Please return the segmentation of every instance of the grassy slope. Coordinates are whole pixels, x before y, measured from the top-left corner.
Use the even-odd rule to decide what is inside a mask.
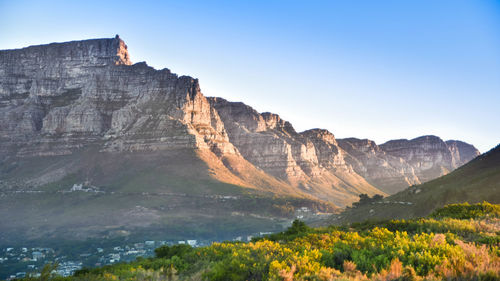
[[[24,159],[0,165],[2,178],[14,182],[19,178],[29,177],[35,182],[43,182],[47,176],[54,177],[54,170],[66,175],[55,182],[48,183],[34,189],[45,191],[41,193],[16,193],[5,188],[0,192],[0,245],[30,240],[69,239],[80,240],[90,238],[114,237],[124,235],[131,238],[136,237],[162,240],[194,238],[227,239],[243,234],[259,231],[276,231],[281,229],[280,222],[286,221],[293,213],[285,213],[288,206],[317,208],[321,211],[333,211],[331,205],[304,197],[279,195],[218,181],[211,176],[211,171],[193,150],[122,154],[101,153],[96,150],[86,150],[74,155]],[[87,182],[89,186],[95,186],[104,193],[66,192],[74,185]],[[238,199],[224,199],[219,196],[234,196]]]
[[[387,195],[370,184],[363,178],[356,174],[350,174],[345,172],[323,171],[321,175],[311,177],[305,180],[292,183],[273,177],[255,166],[240,156],[234,155],[227,155],[220,159],[210,152],[204,151],[199,151],[198,154],[203,161],[208,165],[212,176],[218,180],[224,182],[237,185],[241,185],[263,191],[278,194],[292,194],[295,196],[331,202],[337,206],[344,206],[356,201],[360,193],[365,193],[371,195],[380,194]]]
[[[497,147],[473,160],[467,164],[449,174],[421,185],[411,187],[394,195],[387,197],[382,201],[391,202],[382,204],[376,203],[354,208],[350,208],[341,214],[341,218],[336,217],[335,222],[356,222],[368,219],[379,219],[408,218],[425,216],[429,214],[434,210],[447,204],[453,203],[468,202],[472,203],[486,201],[494,203],[500,203],[500,146]],[[396,203],[398,202],[411,202],[411,205]]]
[[[192,248],[186,245],[164,246],[156,250],[156,257],[91,269],[84,269],[67,278],[44,278],[44,280],[72,281],[105,280],[289,280],[332,280],[375,281],[412,280],[416,281],[435,280],[500,280],[500,258],[497,245],[499,240],[498,225],[500,213],[500,205],[482,203],[477,205],[460,204],[448,206],[435,213],[430,218],[374,223],[354,224],[350,226],[332,226],[324,228],[310,228],[302,222],[296,220],[288,230],[262,238],[255,238],[252,243],[231,242],[215,243],[207,247]],[[40,280],[35,278],[26,278],[25,281]]]

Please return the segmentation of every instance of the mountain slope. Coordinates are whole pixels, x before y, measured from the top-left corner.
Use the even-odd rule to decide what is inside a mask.
[[[276,197],[238,186],[220,182],[210,176],[210,170],[193,151],[186,150],[115,154],[101,153],[93,148],[76,152],[69,156],[59,156],[37,157],[19,160],[16,166],[2,165],[2,169],[9,169],[12,173],[21,174],[39,169],[43,165],[51,170],[71,169],[70,174],[60,180],[46,184],[30,190],[21,190],[15,187],[5,188],[0,192],[0,211],[3,215],[0,220],[0,245],[15,244],[19,241],[41,240],[49,242],[53,239],[78,240],[120,237],[130,239],[142,239],[148,237],[179,239],[190,237],[210,239],[225,239],[259,230],[279,230],[282,222],[290,215],[281,208],[306,206],[314,211],[331,212],[335,210],[333,206],[310,199],[290,196]],[[47,175],[41,171],[37,175]]]
[[[211,170],[211,176],[220,181],[273,193],[326,200],[341,206],[354,200],[360,191],[372,194],[381,192],[356,175],[341,179],[331,176],[321,178],[323,190],[306,187],[294,178],[281,177],[261,165],[252,165],[240,152],[229,139],[226,127],[232,128],[228,120],[222,121],[218,110],[224,111],[221,105],[216,108],[202,94],[197,80],[186,76],[179,77],[166,69],[158,71],[142,63],[131,65],[126,45],[120,38],[89,40],[30,47],[24,49],[0,52],[2,71],[0,93],[2,103],[0,117],[3,122],[0,128],[0,154],[14,163],[18,157],[25,158],[41,156],[73,155],[76,150],[92,146],[96,147],[102,153],[110,153],[111,157],[124,152],[144,153],[152,151],[163,151],[192,150],[199,156],[197,161],[203,161]],[[28,189],[62,179],[70,174],[69,168],[60,168],[54,171],[46,170],[46,174],[37,176],[26,173],[4,184],[9,186],[14,182]],[[304,145],[294,140],[298,134],[288,136],[286,131],[280,130],[280,137],[294,143],[293,149],[288,143],[282,143],[291,150],[286,153],[275,151],[271,157],[283,158],[285,166],[292,162]],[[268,115],[268,122],[271,127],[283,121],[277,115]],[[5,173],[1,179],[8,180],[13,178],[10,173]],[[301,178],[300,168],[290,167]],[[315,149],[308,142],[308,150]],[[316,155],[309,155],[313,162]],[[253,136],[245,136],[251,141]]]
[[[345,221],[350,222],[361,221],[368,219],[387,219],[410,218],[424,216],[429,214],[435,209],[451,203],[457,203],[466,202],[473,203],[485,201],[496,203],[500,203],[500,145],[488,152],[483,154],[447,175],[423,184],[410,187],[403,191],[388,197],[380,201],[371,203],[348,209],[340,215],[340,220],[336,215],[336,221]]]
[[[295,209],[306,206],[316,212],[332,212],[355,201],[359,193],[384,194],[380,189],[392,191],[384,186],[385,173],[377,182],[348,161],[356,155],[343,149],[331,133],[320,128],[297,133],[290,123],[271,113],[259,113],[243,103],[232,103],[219,98],[207,98],[202,94],[198,80],[187,76],[178,76],[167,69],[157,70],[144,63],[132,64],[126,44],[117,36],[113,38],[56,43],[0,52],[0,209],[4,215],[0,220],[4,242],[9,237],[20,238],[55,237],[63,234],[67,237],[111,236],[115,233],[136,233],[150,229],[168,229],[184,223],[184,233],[194,233],[203,225],[209,228],[203,235],[223,230],[215,228],[224,220],[235,221],[235,225],[245,230],[250,221],[259,220],[254,229],[260,230],[293,217]],[[465,162],[471,154],[466,144],[453,143],[456,164]],[[403,156],[391,156],[393,160],[407,165]],[[360,157],[360,167],[367,166]]]

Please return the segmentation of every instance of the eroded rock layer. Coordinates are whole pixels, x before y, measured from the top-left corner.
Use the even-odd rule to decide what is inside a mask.
[[[409,186],[423,183],[446,174],[471,160],[480,154],[478,150],[473,146],[464,142],[454,141],[449,141],[445,142],[437,136],[424,136],[410,140],[403,139],[399,140],[393,140],[377,146],[373,141],[352,138],[339,140],[339,144],[348,154],[347,162],[352,166],[354,170],[375,186],[390,194],[398,192]]]

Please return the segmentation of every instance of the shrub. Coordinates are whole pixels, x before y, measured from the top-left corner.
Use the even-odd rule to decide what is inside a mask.
[[[460,219],[470,219],[486,217],[500,217],[500,205],[491,204],[487,202],[480,203],[471,205],[467,203],[459,204],[451,204],[444,207],[440,209],[434,211],[430,216],[434,218],[447,218],[445,217]]]
[[[165,245],[155,249],[155,255],[157,258],[161,258],[168,259],[174,256],[183,257],[192,251],[194,249],[190,246],[185,244],[181,244],[172,246]]]
[[[456,204],[436,211],[433,218],[410,220],[371,222],[356,225],[352,228],[344,227],[310,228],[303,222],[296,220],[288,230],[250,243],[236,243],[232,242],[216,243],[206,247],[192,248],[187,245],[163,246],[155,250],[156,258],[143,258],[131,263],[125,263],[93,269],[84,269],[66,279],[50,275],[45,271],[44,280],[78,281],[89,280],[199,280],[376,280],[384,281],[393,280],[421,281],[426,280],[500,280],[500,251],[498,245],[498,219],[493,217],[499,205],[484,203],[476,205]],[[489,240],[484,244],[478,244],[483,240]]]

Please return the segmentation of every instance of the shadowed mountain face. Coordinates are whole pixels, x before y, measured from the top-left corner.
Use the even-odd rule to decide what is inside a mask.
[[[125,43],[118,37],[110,39],[100,39],[35,46],[17,50],[0,51],[0,200],[9,202],[10,210],[18,210],[14,219],[0,223],[14,230],[31,213],[19,211],[28,205],[33,214],[46,214],[54,228],[65,226],[67,209],[63,208],[56,212],[52,208],[67,196],[78,202],[79,212],[74,213],[71,222],[85,231],[80,233],[98,233],[107,225],[111,230],[169,224],[179,218],[195,217],[198,222],[203,215],[213,219],[221,217],[218,200],[182,201],[191,196],[214,198],[238,193],[234,200],[244,200],[258,194],[259,198],[285,197],[300,205],[267,210],[258,204],[238,209],[238,215],[278,216],[285,217],[292,215],[295,207],[307,205],[316,210],[330,212],[354,201],[359,193],[376,194],[393,193],[410,185],[426,181],[446,173],[474,158],[479,153],[473,146],[457,141],[444,142],[436,137],[424,137],[413,140],[392,141],[380,146],[369,140],[346,139],[338,140],[327,130],[315,129],[297,133],[290,123],[271,113],[259,113],[243,103],[229,102],[220,98],[206,98],[201,92],[197,79],[173,74],[168,69],[156,70],[143,63],[132,64]],[[120,204],[106,204],[106,210],[96,208],[102,200],[109,202],[121,197]],[[75,193],[83,190],[95,194],[76,200]],[[223,204],[227,214],[237,206]],[[96,219],[90,220],[85,212],[91,209]],[[130,212],[137,215],[128,220],[124,216]],[[33,193],[46,200],[39,204]],[[293,210],[285,215],[283,209]],[[199,202],[193,205],[184,202]],[[165,209],[171,203],[174,207]]]

